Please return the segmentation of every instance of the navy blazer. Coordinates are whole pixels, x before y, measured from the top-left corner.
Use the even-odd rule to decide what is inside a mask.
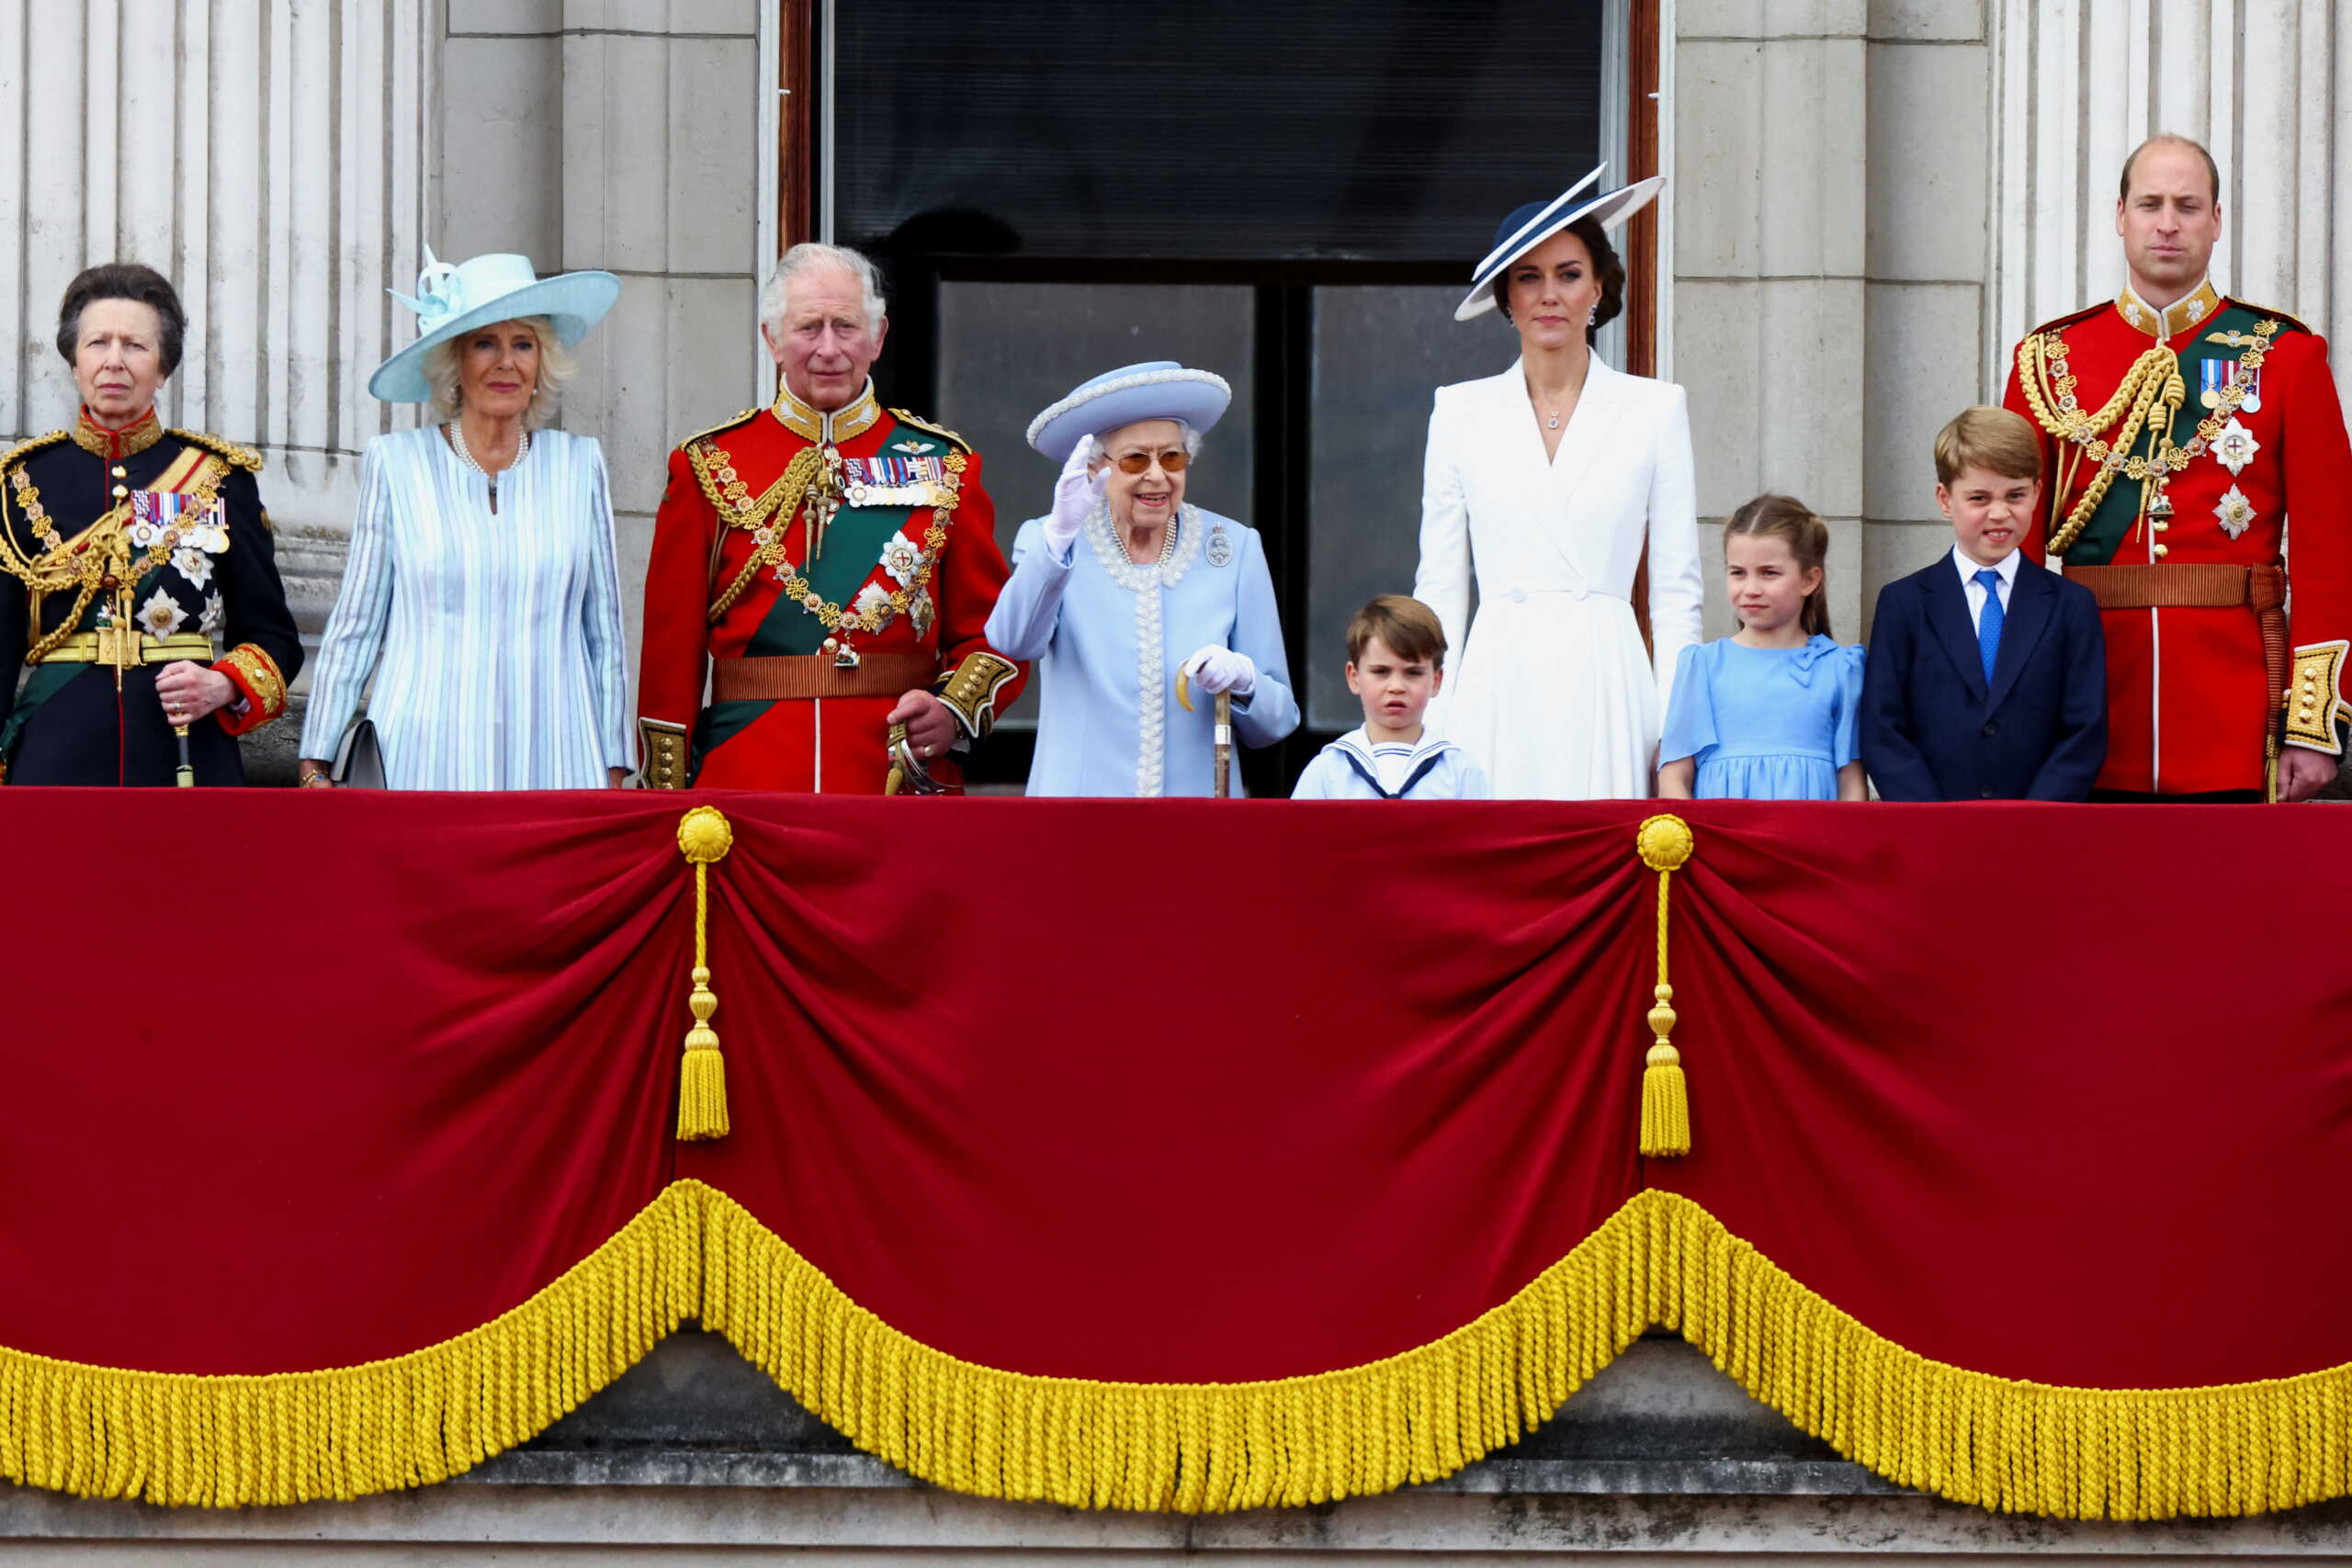
[[[2086,800],[2103,763],[2107,741],[2105,649],[2098,606],[2090,592],[2026,558],[2018,563],[1989,692],[1963,586],[1949,552],[1927,568],[1886,585],[1880,593],[1869,644],[1859,724],[1862,760],[1883,799],[1903,801],[2015,798]]]

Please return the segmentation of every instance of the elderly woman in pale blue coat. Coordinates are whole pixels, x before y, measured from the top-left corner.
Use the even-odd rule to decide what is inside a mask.
[[[1049,514],[1023,524],[1012,549],[1012,573],[987,626],[989,643],[1015,659],[1039,660],[1043,690],[1031,795],[1204,796],[1214,794],[1213,703],[1196,700],[1187,712],[1174,690],[1181,671],[1193,694],[1230,694],[1233,728],[1241,744],[1260,748],[1283,739],[1299,725],[1265,552],[1254,529],[1183,502],[1189,463],[1231,399],[1227,383],[1212,373],[1154,361],[1097,376],[1040,413],[1028,429],[1030,445],[1065,465]]]
[[[569,353],[616,299],[619,279],[601,271],[537,278],[521,255],[482,255],[453,267],[431,259],[419,286],[420,336],[377,370],[369,389],[384,400],[430,402],[435,423],[373,438],[364,453],[351,551],[342,591],[315,661],[299,770],[303,784],[325,786],[346,729],[365,700],[389,787],[450,790],[617,788],[630,770],[626,667],[610,493],[598,442],[543,426],[574,366]]]

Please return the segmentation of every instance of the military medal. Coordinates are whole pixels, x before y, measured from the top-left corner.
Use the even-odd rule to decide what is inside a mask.
[[[1224,568],[1230,563],[1233,554],[1231,543],[1225,531],[1223,525],[1219,524],[1213,528],[1205,543],[1204,549],[1207,561],[1214,568]]]
[[[2233,418],[2215,437],[2211,448],[2216,461],[2226,468],[2233,477],[2240,473],[2260,449],[2261,445],[2243,424]]]

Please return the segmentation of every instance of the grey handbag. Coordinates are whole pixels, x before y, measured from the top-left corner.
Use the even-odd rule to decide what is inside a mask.
[[[346,726],[328,773],[337,786],[379,789],[386,787],[381,754],[373,723],[363,710]]]

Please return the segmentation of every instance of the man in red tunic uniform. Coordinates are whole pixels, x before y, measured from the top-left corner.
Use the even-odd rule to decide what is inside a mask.
[[[2100,604],[2109,660],[2109,741],[2096,798],[2305,799],[2334,778],[2342,751],[2343,672],[2352,632],[2352,457],[2324,340],[2288,314],[2216,294],[2206,273],[2222,226],[2217,168],[2201,145],[2162,135],[2143,143],[2125,164],[2117,213],[2130,281],[2116,299],[2044,324],[2017,347],[2005,402],[2034,423],[2043,444],[2046,502],[2025,546],[2063,558],[2064,574],[2090,587]],[[2285,552],[2290,518],[2293,594],[2288,605]]]
[[[786,254],[763,300],[761,333],[782,374],[776,401],[685,440],[672,455],[647,577],[639,705],[645,778],[650,787],[718,786],[846,793],[930,792],[957,781],[956,754],[983,739],[1023,682],[1020,668],[987,647],[982,631],[1009,570],[997,542],[979,457],[956,434],[876,404],[869,374],[888,331],[875,268],[854,251],[804,243]]]

